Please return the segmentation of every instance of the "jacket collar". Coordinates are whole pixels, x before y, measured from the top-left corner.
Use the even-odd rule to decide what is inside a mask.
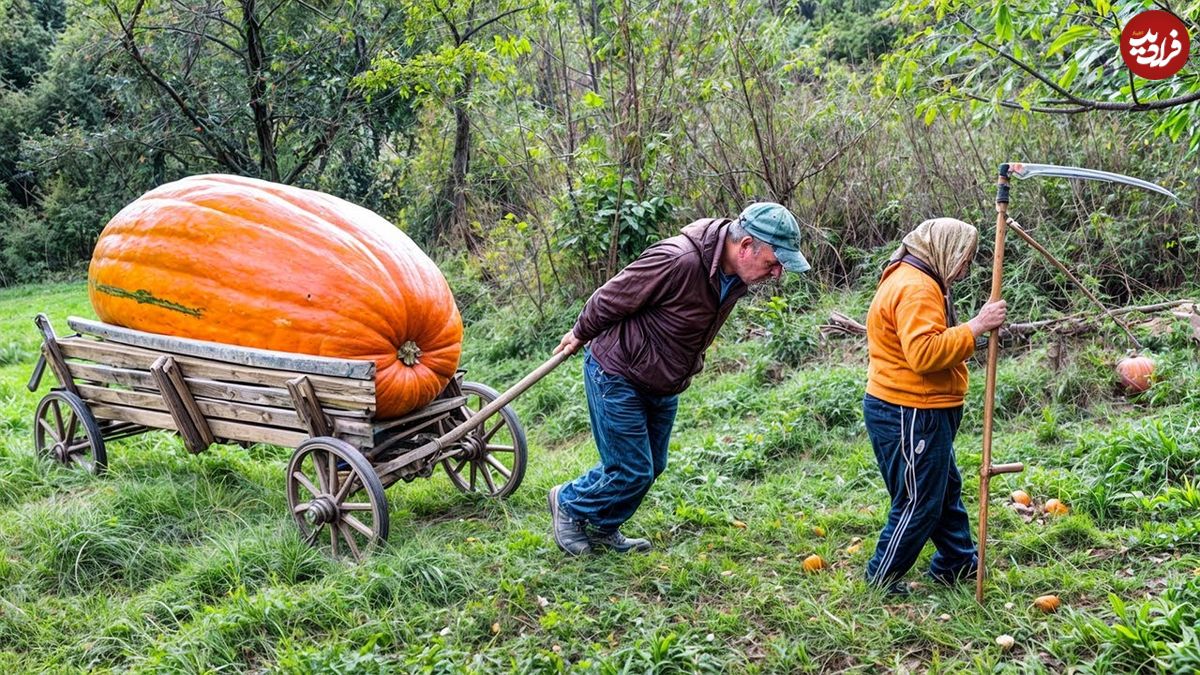
[[[719,295],[720,289],[720,252],[729,226],[733,221],[727,218],[721,218],[715,219],[709,218],[698,220],[683,228],[682,233],[691,243],[700,255],[704,268],[708,270],[708,280],[712,289]]]

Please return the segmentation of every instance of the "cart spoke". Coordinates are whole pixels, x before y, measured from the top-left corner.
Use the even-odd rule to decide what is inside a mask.
[[[69,441],[74,438],[79,425],[79,416],[72,411],[67,425],[67,429],[63,437],[63,441]]]
[[[87,459],[86,455],[78,453],[70,453],[70,459],[83,468],[90,472],[92,468],[92,462]]]
[[[298,504],[292,509],[293,513],[302,513],[308,510],[310,506],[310,502],[304,502]]]
[[[326,470],[324,462],[319,450],[314,450],[310,456],[313,460],[314,470],[321,490],[321,494],[329,494],[328,476]]]
[[[299,483],[315,497],[319,497],[321,493],[317,489],[305,475],[302,471],[297,470],[292,475],[293,479]]]
[[[362,555],[355,541],[353,533],[351,533],[343,521],[338,521],[337,526],[351,551],[356,561],[362,561]]]
[[[360,480],[356,472],[352,472],[348,475],[347,479],[340,487],[337,494],[334,499],[334,504],[340,504],[349,495],[352,490],[352,486]]]
[[[489,431],[484,434],[482,439],[485,444],[502,428],[506,425],[505,421],[502,416],[495,426]]]
[[[338,479],[337,464],[338,456],[331,452],[327,456],[328,484],[328,493],[333,494],[338,492]]]
[[[500,452],[511,453],[515,452],[514,446],[510,445],[498,445],[490,444],[485,448],[489,453],[494,452]]]
[[[364,536],[371,540],[375,538],[375,533],[373,529],[355,518],[347,514],[343,514],[342,521],[356,530]]]
[[[46,419],[39,419],[39,424],[47,431],[54,442],[60,442],[63,440],[58,436],[58,432]]]
[[[469,488],[471,492],[475,492],[476,478],[476,472],[477,468],[475,463],[471,461],[470,466],[470,475]]]
[[[51,408],[54,414],[57,431],[56,440],[59,441],[63,440],[64,426],[64,422],[61,410],[61,404],[58,400],[54,400],[51,405]]]
[[[313,528],[308,534],[305,539],[305,544],[309,546],[313,546],[315,544],[316,540],[319,535],[322,528],[323,527],[319,526]]]
[[[338,505],[339,508],[344,511],[370,511],[374,508],[370,503],[356,502],[346,502]]]
[[[329,529],[332,553],[335,558],[338,556],[339,549],[338,542],[338,534],[339,528],[331,522]]]
[[[498,460],[489,454],[490,455],[485,455],[485,461],[494,468],[507,480],[511,479],[511,471]]]
[[[454,474],[461,477],[461,471],[463,467],[468,461],[465,459],[461,459],[458,464],[453,470]]]
[[[489,469],[487,464],[481,462],[479,465],[480,470],[487,485],[489,490],[489,494],[493,494],[497,491]]]

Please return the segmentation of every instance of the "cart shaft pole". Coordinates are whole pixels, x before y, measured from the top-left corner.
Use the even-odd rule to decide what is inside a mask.
[[[459,425],[444,435],[425,444],[378,467],[377,474],[382,477],[410,464],[421,460],[457,442],[541,379],[573,354],[563,351],[555,355],[521,380]]]

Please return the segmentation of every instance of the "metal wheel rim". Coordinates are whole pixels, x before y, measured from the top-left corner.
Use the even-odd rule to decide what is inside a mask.
[[[35,449],[38,454],[64,465],[77,465],[93,474],[103,473],[106,468],[106,455],[102,434],[95,419],[82,400],[70,392],[54,391],[43,397],[36,410],[34,421],[34,437]]]
[[[357,449],[342,441],[332,438],[317,438],[304,442],[294,453],[288,465],[286,485],[289,509],[304,541],[311,546],[324,548],[336,558],[348,557],[359,562],[387,538],[389,523],[384,489],[372,467]],[[328,520],[309,522],[313,511],[330,516]]]
[[[504,406],[498,413],[467,434],[458,445],[464,449],[463,456],[445,459],[441,463],[450,480],[461,492],[485,494],[494,498],[508,497],[519,487],[524,475],[527,451],[524,433],[517,416],[510,406]],[[499,396],[493,389],[477,383],[463,382],[462,393],[467,396],[467,404],[461,409],[464,416],[469,417]]]

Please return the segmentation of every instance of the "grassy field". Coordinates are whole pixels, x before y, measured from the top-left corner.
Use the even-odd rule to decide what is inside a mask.
[[[1068,343],[1055,359],[1048,341],[1007,351],[1000,367],[995,461],[1024,461],[1026,472],[993,480],[989,586],[985,605],[975,604],[974,589],[924,585],[901,602],[866,587],[861,577],[888,505],[860,418],[865,359],[861,340],[816,341],[815,326],[834,308],[863,316],[866,299],[861,293],[826,298],[784,327],[781,308],[741,309],[710,354],[708,370],[683,397],[669,467],[626,530],[656,544],[649,555],[564,558],[547,534],[546,491],[594,463],[577,357],[515,403],[530,436],[530,469],[519,492],[501,503],[458,493],[443,474],[390,488],[391,544],[360,565],[332,561],[302,545],[287,513],[282,481],[290,448],[221,446],[191,457],[175,436],[159,431],[110,445],[110,473],[95,478],[33,456],[31,425],[34,407],[53,377],[35,395],[24,388],[38,350],[33,315],[45,311],[62,333],[67,315],[92,316],[82,283],[1,290],[0,298],[0,671],[349,672],[1040,672],[1193,672],[1200,668],[1200,471],[1200,365],[1186,323],[1166,321],[1142,334],[1155,349],[1161,379],[1149,393],[1129,402],[1116,391],[1111,366],[1122,352],[1114,333]],[[472,322],[466,339],[469,376],[503,390],[546,356],[523,348],[512,316]],[[958,453],[969,512],[977,509],[982,370],[976,362]],[[1025,489],[1039,505],[1056,496],[1071,506],[1066,517],[1023,516],[1007,504],[1014,488]],[[1036,595],[1059,594],[1063,608],[1048,616],[1030,606]],[[801,561],[816,552],[832,565],[818,574],[803,574]],[[931,549],[908,578],[919,581]],[[1000,634],[1015,639],[1008,651],[996,644]]]

